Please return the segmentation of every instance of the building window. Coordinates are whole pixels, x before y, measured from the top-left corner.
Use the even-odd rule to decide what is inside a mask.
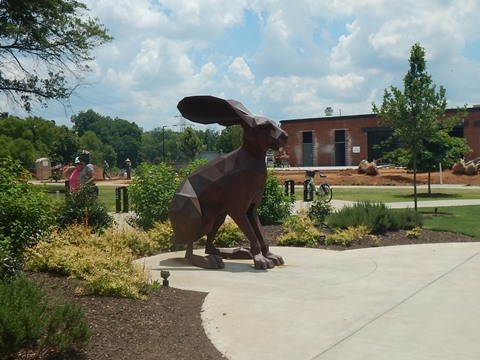
[[[313,136],[312,131],[306,131],[304,132],[303,133],[303,143],[312,143],[313,141]]]

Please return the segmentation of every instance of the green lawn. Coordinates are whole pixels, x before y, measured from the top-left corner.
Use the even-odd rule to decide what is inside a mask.
[[[479,218],[480,206],[452,206],[450,207],[437,207],[437,216],[427,217],[424,222],[424,228],[432,230],[457,232],[470,236],[480,238],[480,222]],[[334,199],[357,201],[386,202],[413,201],[412,189],[406,188],[350,188],[337,188],[333,187],[334,195]],[[480,190],[476,189],[462,188],[454,189],[432,189],[432,196],[427,196],[426,189],[419,189],[419,201],[426,200],[459,199],[480,199]],[[115,187],[107,185],[99,185],[99,200],[103,202],[111,212],[115,212],[116,208],[115,193]],[[64,191],[64,184],[46,184],[49,191]],[[436,208],[419,208],[420,212],[433,214]],[[296,190],[295,198],[299,199],[303,199],[303,191]]]
[[[108,211],[112,212],[116,212],[116,196],[115,191],[116,187],[109,185],[97,185],[99,189],[99,200],[107,207]],[[48,190],[54,196],[58,196],[53,192],[57,191],[61,192],[60,196],[62,196],[65,189],[64,183],[49,183],[45,184]],[[122,210],[123,208],[123,191],[122,193]]]
[[[358,187],[354,188],[344,188],[332,187],[333,193],[333,199],[341,200],[358,201],[383,202],[396,202],[413,201],[413,188],[394,188],[387,187],[377,188],[363,188]],[[431,200],[465,199],[480,199],[480,189],[473,189],[466,187],[454,188],[443,189],[433,188],[431,196],[427,193],[427,189],[422,188],[417,190],[418,197],[418,201]],[[296,190],[296,199],[303,199],[303,191]]]
[[[479,217],[480,209],[480,205],[473,205],[469,206],[463,206],[437,207],[437,214],[425,218],[423,228],[426,229],[441,231],[447,231],[459,233],[470,236],[480,238],[480,222]],[[420,208],[420,212],[427,214],[435,214],[435,208]]]

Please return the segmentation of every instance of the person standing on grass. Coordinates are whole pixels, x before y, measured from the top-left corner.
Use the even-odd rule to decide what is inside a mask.
[[[79,178],[80,187],[84,187],[88,189],[92,188],[95,195],[98,196],[98,189],[95,183],[96,179],[95,178],[94,166],[90,162],[90,153],[87,151],[83,151],[79,156],[80,162],[84,167],[80,173]]]
[[[74,162],[75,168],[72,172],[69,177],[69,187],[70,191],[78,191],[80,187],[79,178],[80,174],[83,169],[84,166],[80,161],[79,157],[76,157]]]
[[[80,187],[79,178],[80,173],[83,169],[83,165],[80,161],[79,157],[76,157],[74,161],[74,165],[69,166],[64,169],[63,177],[68,179],[68,190],[71,191],[78,191]]]
[[[111,180],[111,178],[109,174],[108,173],[109,165],[107,161],[105,159],[103,162],[102,168],[103,166],[103,178],[104,180],[108,177],[109,180]]]

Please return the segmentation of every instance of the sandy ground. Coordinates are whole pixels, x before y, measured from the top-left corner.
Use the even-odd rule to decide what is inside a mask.
[[[321,180],[332,185],[359,185],[384,186],[413,185],[413,173],[404,169],[388,168],[379,168],[378,175],[372,176],[364,174],[358,174],[357,169],[335,170],[322,170],[320,173],[327,176]],[[480,175],[473,175],[473,176],[453,174],[451,170],[444,170],[441,174],[437,172],[431,174],[431,184],[459,184],[469,186],[480,186]],[[305,179],[305,171],[301,170],[281,170],[277,169],[275,172],[282,183],[286,180],[294,180],[295,184],[302,184]],[[417,185],[428,184],[428,173],[417,173]],[[320,179],[317,172],[314,178],[316,183],[320,183]]]

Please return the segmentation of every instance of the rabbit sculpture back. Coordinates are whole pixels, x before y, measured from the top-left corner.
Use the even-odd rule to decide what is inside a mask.
[[[216,123],[226,126],[239,124],[244,128],[243,143],[241,147],[206,164],[189,175],[179,186],[171,202],[169,214],[174,233],[172,243],[188,245],[185,257],[195,266],[216,269],[225,267],[221,257],[253,258],[255,269],[267,269],[284,263],[283,259],[271,252],[263,236],[260,223],[256,211],[261,202],[267,174],[265,160],[266,151],[270,148],[277,149],[285,145],[288,135],[267,118],[254,116],[239,102],[232,100],[226,100],[210,96],[193,96],[185,98],[179,102],[178,109],[185,118],[204,124]],[[250,242],[250,248],[236,251],[222,251],[213,245],[216,233],[228,214],[233,219]],[[193,255],[193,243],[205,235],[207,239],[205,251],[207,256]]]

